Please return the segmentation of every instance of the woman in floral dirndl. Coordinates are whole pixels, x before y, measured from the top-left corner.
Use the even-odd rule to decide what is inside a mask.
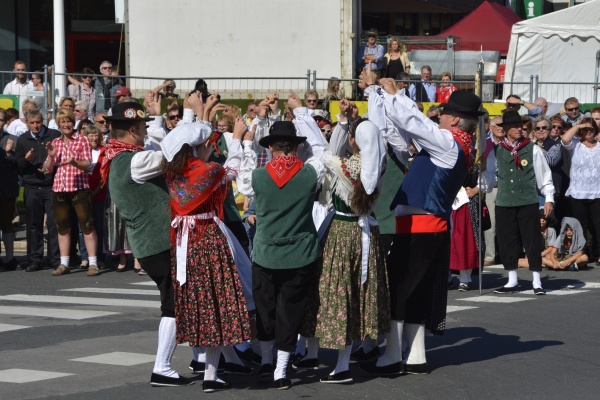
[[[234,257],[238,257],[239,251],[243,252],[239,243],[223,223],[223,206],[227,191],[227,181],[236,178],[243,154],[241,148],[240,139],[246,130],[242,120],[243,128],[235,131],[227,162],[223,165],[213,162],[206,162],[211,150],[209,139],[211,132],[210,127],[200,122],[176,127],[161,143],[165,160],[163,165],[169,190],[172,217],[171,240],[172,273],[174,286],[177,338],[177,343],[189,342],[193,348],[206,347],[206,365],[203,386],[205,392],[228,388],[229,383],[217,378],[217,368],[221,350],[228,364],[234,363],[245,369],[232,347],[250,338],[248,307]]]
[[[349,369],[352,341],[373,338],[390,331],[390,303],[384,252],[377,224],[371,213],[379,193],[378,188],[385,161],[385,148],[381,132],[373,123],[360,119],[350,130],[349,142],[355,153],[349,158],[334,156],[335,149],[325,153],[324,160],[328,173],[330,185],[327,189],[332,193],[334,210],[325,221],[319,232],[322,237],[323,257],[309,296],[309,302],[300,334],[308,338],[309,346],[307,355],[296,363],[295,368],[307,368],[317,364],[317,357],[314,342],[318,337],[320,347],[338,350],[338,360],[335,369],[320,381],[324,383],[345,383],[353,381]]]

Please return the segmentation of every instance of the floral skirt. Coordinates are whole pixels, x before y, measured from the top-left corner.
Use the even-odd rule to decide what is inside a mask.
[[[172,277],[173,277],[177,335],[177,343],[189,342],[192,347],[211,347],[235,345],[250,338],[249,318],[241,282],[226,237],[215,223],[197,224],[195,229],[189,230],[186,281],[181,287],[176,279],[176,252],[173,246],[171,252]]]
[[[342,349],[351,344],[353,340],[362,340],[367,337],[375,338],[390,331],[390,301],[384,253],[378,227],[372,225],[370,242],[368,275],[366,283],[361,285],[361,229],[356,221],[350,221],[334,218],[324,237],[323,257],[315,272],[315,276],[309,290],[307,307],[300,333],[307,337],[320,337],[320,347],[332,349]]]

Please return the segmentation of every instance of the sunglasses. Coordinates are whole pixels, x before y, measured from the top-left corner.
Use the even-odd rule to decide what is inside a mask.
[[[592,133],[595,130],[592,128],[580,128],[579,131],[580,132],[584,134]]]
[[[330,129],[321,128],[321,132],[324,133],[330,133],[333,131]]]
[[[82,79],[91,79],[91,76],[83,76]]]
[[[182,119],[178,116],[180,115],[170,115],[172,116],[168,116],[168,117],[169,120]]]
[[[82,110],[74,109],[74,112],[78,112],[78,113],[82,112]]]
[[[96,123],[104,125],[108,123],[104,120],[95,120],[95,124]]]
[[[536,126],[535,129],[537,131],[547,130],[550,128],[547,126]]]
[[[566,111],[572,112],[573,111],[579,110],[579,107],[575,107],[573,108],[566,108]]]
[[[563,126],[561,125],[552,125],[552,129],[557,129],[562,130],[563,128]]]
[[[255,112],[255,109],[249,109],[246,111],[251,112]]]
[[[112,67],[101,67],[102,70],[105,70],[112,69]]]
[[[315,103],[318,101],[315,99],[307,99],[306,102],[309,103]]]
[[[217,128],[220,129],[228,129],[229,127],[229,125],[217,125]]]

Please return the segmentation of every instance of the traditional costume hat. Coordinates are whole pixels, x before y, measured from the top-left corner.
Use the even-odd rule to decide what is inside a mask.
[[[269,131],[269,135],[262,138],[259,142],[260,145],[266,148],[273,143],[277,141],[281,141],[290,142],[298,144],[303,143],[306,139],[306,137],[296,135],[296,130],[295,126],[292,122],[288,121],[275,121]]]
[[[147,117],[145,112],[143,106],[136,102],[124,102],[116,105],[111,109],[113,115],[109,116],[105,116],[104,119],[108,121],[130,121],[134,122],[139,121],[149,121],[154,120],[154,117]]]
[[[464,116],[469,117],[475,117],[484,115],[486,111],[481,111],[481,99],[476,95],[467,91],[460,90],[452,93],[447,103],[443,103],[439,104],[439,107],[443,108],[444,111],[449,110],[454,112],[460,117]]]
[[[520,114],[516,111],[506,111],[502,116],[502,121],[501,123],[497,123],[498,126],[502,126],[505,124],[516,124],[514,123],[522,124],[523,120]]]

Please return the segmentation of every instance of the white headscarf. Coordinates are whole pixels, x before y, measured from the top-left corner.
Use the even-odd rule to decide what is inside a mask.
[[[360,178],[367,194],[373,193],[379,182],[386,155],[386,150],[382,135],[378,127],[370,121],[364,121],[358,125],[354,136],[357,144],[360,150],[361,162],[361,167]]]
[[[176,127],[162,140],[160,144],[163,154],[168,161],[171,162],[176,154],[180,151],[183,145],[187,144],[194,147],[203,143],[209,138],[212,132],[210,127],[203,123],[197,122],[182,125]]]

